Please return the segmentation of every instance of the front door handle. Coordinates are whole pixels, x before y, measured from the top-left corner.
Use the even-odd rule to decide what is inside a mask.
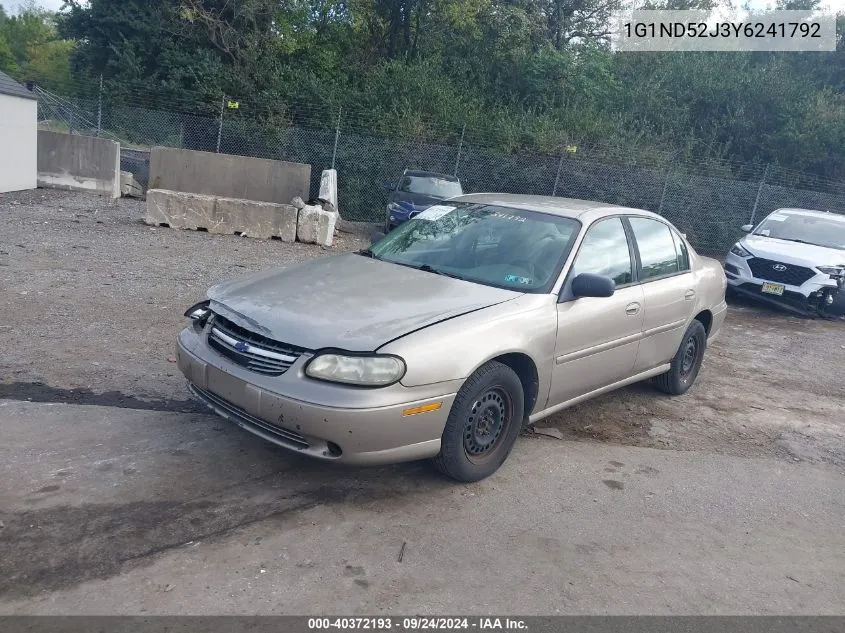
[[[694,298],[696,294],[694,290],[690,289],[685,294],[685,300],[689,301],[693,299],[695,299]]]
[[[635,315],[639,313],[641,307],[639,303],[634,302],[626,306],[626,314],[630,316]]]

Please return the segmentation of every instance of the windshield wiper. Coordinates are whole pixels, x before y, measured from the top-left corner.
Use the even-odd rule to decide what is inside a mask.
[[[357,254],[374,259],[378,260],[382,259],[374,253],[370,248],[366,248],[361,250],[357,252]]]
[[[811,242],[800,239],[788,238],[779,237],[774,239],[780,239],[780,240],[793,242],[811,245],[818,246],[820,245]]]
[[[465,280],[462,276],[434,268],[428,264],[417,265],[393,260],[384,260],[391,263],[421,271],[449,277],[454,279]]]
[[[424,272],[428,272],[449,277],[455,279],[464,280],[464,278],[456,274],[433,268],[428,264],[424,264],[416,268]]]

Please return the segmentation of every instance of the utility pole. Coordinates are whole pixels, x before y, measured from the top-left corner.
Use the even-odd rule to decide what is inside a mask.
[[[769,174],[770,164],[767,164],[762,178],[759,185],[749,224],[753,224],[756,214],[757,210],[763,187]]]
[[[102,128],[102,115],[103,93],[103,76],[104,75],[100,74],[99,88],[98,107],[97,134],[98,138],[101,134]]]
[[[660,201],[659,206],[657,211],[658,215],[662,215],[662,212],[666,195],[667,194],[668,186],[671,175],[671,169],[667,169],[664,184]]]
[[[564,160],[565,153],[562,151],[560,157],[556,176],[553,187],[552,196],[556,196],[556,193],[559,182],[560,177]]]
[[[455,165],[454,176],[457,177],[462,150],[462,148],[464,141],[466,127],[466,123],[464,123],[462,129]]]
[[[335,164],[340,133],[341,120],[342,116],[342,107],[340,107],[338,113],[336,128],[336,132],[335,136],[333,153],[331,165],[331,169],[334,170],[335,168]]]
[[[225,104],[226,99],[225,94],[221,99],[221,105],[219,119],[219,124],[217,141],[216,152],[220,153],[221,144],[222,138],[223,120]]]

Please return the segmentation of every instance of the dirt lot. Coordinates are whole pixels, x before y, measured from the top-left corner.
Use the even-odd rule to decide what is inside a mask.
[[[0,289],[7,300],[0,304],[0,345],[3,351],[0,397],[41,402],[69,402],[176,411],[200,411],[188,398],[182,378],[172,363],[174,339],[184,322],[182,310],[203,297],[207,286],[245,272],[362,247],[362,239],[341,234],[334,249],[149,227],[141,222],[143,202],[128,200],[106,202],[93,196],[41,190],[0,197]],[[749,304],[733,305],[722,337],[710,349],[697,387],[683,399],[659,398],[647,385],[635,386],[574,408],[540,424],[560,428],[565,438],[678,450],[699,450],[743,456],[775,456],[786,459],[845,466],[845,393],[841,372],[845,358],[845,323],[800,319]]]
[[[332,254],[335,250],[144,226],[140,201],[107,202],[85,195],[38,191],[0,197],[0,529],[0,615],[5,614],[571,614],[842,614],[845,603],[845,395],[840,374],[845,356],[845,324],[798,319],[749,305],[732,306],[723,335],[709,350],[698,384],[684,397],[671,399],[638,385],[562,413],[541,426],[559,428],[565,441],[526,431],[504,468],[488,479],[465,487],[443,480],[425,462],[372,469],[332,468],[267,444],[192,403],[172,359],[184,308],[203,297],[207,286],[243,272]],[[361,240],[342,235],[337,248],[359,249]]]

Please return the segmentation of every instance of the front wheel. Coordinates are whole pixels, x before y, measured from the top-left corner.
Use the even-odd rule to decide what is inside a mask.
[[[690,389],[696,379],[702,364],[707,341],[707,334],[702,322],[694,320],[685,333],[680,346],[673,360],[669,371],[652,379],[654,385],[660,390],[671,395],[681,395]]]
[[[508,457],[521,429],[524,412],[524,395],[520,379],[512,369],[496,361],[491,361],[478,369],[462,386],[452,406],[441,440],[441,452],[434,460],[435,467],[449,477],[466,483],[483,479],[494,473]]]

